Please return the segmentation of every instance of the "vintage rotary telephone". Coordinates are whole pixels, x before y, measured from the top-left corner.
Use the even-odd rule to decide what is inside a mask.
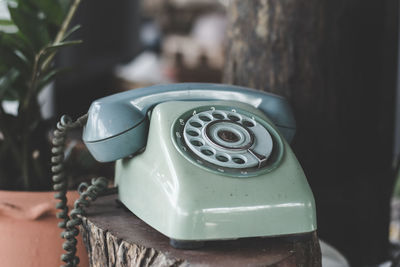
[[[94,158],[102,162],[116,161],[115,181],[118,188],[118,199],[132,212],[152,227],[171,239],[171,245],[180,248],[191,248],[207,240],[234,239],[248,237],[262,237],[309,233],[316,229],[316,220],[314,199],[303,171],[289,145],[295,131],[295,123],[290,107],[284,98],[271,94],[237,86],[218,84],[185,83],[153,86],[129,91],[102,98],[92,103],[87,115],[74,122],[65,118],[58,125],[55,154],[55,169],[61,172],[61,149],[66,129],[84,125],[83,140]],[[58,216],[65,218],[66,238],[77,233],[71,227],[80,222],[76,214],[83,213],[82,208],[107,186],[103,179],[97,179],[92,186],[85,185],[82,195],[69,219],[65,212]],[[60,179],[55,178],[57,189],[62,191]],[[62,193],[58,198],[64,200]]]

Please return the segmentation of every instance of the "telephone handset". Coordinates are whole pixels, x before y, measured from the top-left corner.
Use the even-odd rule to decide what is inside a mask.
[[[232,239],[248,237],[260,237],[310,233],[316,229],[316,219],[314,198],[301,167],[288,144],[295,134],[295,123],[290,107],[283,97],[242,87],[219,84],[185,83],[160,85],[124,92],[96,100],[89,109],[82,139],[96,160],[104,162],[116,160],[115,182],[118,187],[118,199],[133,213],[155,229],[170,238],[172,246],[180,248],[188,248],[207,240]]]
[[[212,100],[244,102],[260,110],[270,118],[289,143],[293,137],[295,132],[295,121],[289,105],[285,99],[279,96],[242,87],[229,85],[213,84],[191,83],[184,83],[182,84],[176,84],[160,85],[128,91],[100,99],[94,102],[90,107],[88,120],[83,135],[83,139],[89,150],[97,160],[102,162],[113,161],[131,155],[138,151],[146,145],[147,130],[149,122],[147,116],[148,111],[161,102],[172,101],[210,101]]]

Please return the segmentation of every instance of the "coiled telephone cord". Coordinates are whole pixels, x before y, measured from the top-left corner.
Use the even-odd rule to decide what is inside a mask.
[[[64,230],[61,235],[65,240],[62,248],[67,252],[60,257],[67,264],[62,267],[73,267],[79,265],[79,257],[76,256],[76,251],[77,239],[75,238],[79,233],[78,226],[83,222],[79,216],[84,214],[84,208],[97,198],[99,194],[105,191],[108,183],[106,178],[102,177],[92,179],[91,186],[86,183],[79,184],[78,191],[80,195],[79,199],[75,201],[74,206],[69,216],[68,214],[67,199],[66,195],[68,188],[67,180],[63,169],[64,157],[64,150],[67,131],[71,129],[83,127],[87,120],[87,114],[74,121],[65,114],[57,124],[57,128],[54,132],[52,154],[52,171],[53,175],[52,177],[54,184],[53,189],[59,192],[54,195],[56,199],[60,200],[55,207],[60,210],[56,216],[61,219],[64,219],[57,225]]]

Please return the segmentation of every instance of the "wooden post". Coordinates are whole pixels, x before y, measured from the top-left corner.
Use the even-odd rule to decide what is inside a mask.
[[[228,12],[228,36],[224,82],[272,92],[287,97],[293,106],[298,126],[293,148],[306,173],[316,199],[319,236],[341,250],[354,266],[367,265],[384,261],[388,252],[389,201],[392,189],[393,173],[391,167],[393,141],[393,115],[396,74],[397,24],[397,1],[391,0],[347,0],[331,1],[309,0],[287,1],[283,0],[263,0],[259,1],[229,1]]]
[[[117,196],[112,195],[98,198],[87,210],[87,216],[83,217],[83,225],[81,229],[84,242],[89,254],[90,267],[116,266],[114,267],[131,266],[215,266],[221,267],[226,266],[232,267],[253,266],[275,266],[279,267],[298,266],[320,267],[321,263],[319,243],[315,233],[303,239],[285,238],[251,238],[228,241],[217,241],[207,242],[203,248],[192,250],[181,250],[172,248],[169,243],[169,239],[146,224],[116,202]]]

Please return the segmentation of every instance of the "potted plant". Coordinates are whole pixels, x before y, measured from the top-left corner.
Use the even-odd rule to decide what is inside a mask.
[[[50,168],[51,146],[49,139],[50,126],[42,117],[38,100],[38,95],[44,87],[50,83],[61,70],[56,68],[54,64],[54,58],[58,51],[66,46],[75,45],[81,42],[68,40],[71,34],[79,28],[78,26],[70,28],[69,24],[81,0],[6,0],[11,19],[0,19],[0,191],[0,227],[3,233],[0,243],[0,260],[2,266],[53,266],[60,263],[59,255],[62,251],[61,245],[62,241],[59,237],[60,231],[56,226],[55,211],[55,202],[52,192],[36,192],[51,190],[52,185]],[[14,114],[10,114],[4,107],[5,101],[16,101],[18,108]],[[40,241],[56,241],[56,244],[39,244]],[[44,259],[40,259],[40,255],[44,255]],[[49,250],[54,250],[53,256]]]

